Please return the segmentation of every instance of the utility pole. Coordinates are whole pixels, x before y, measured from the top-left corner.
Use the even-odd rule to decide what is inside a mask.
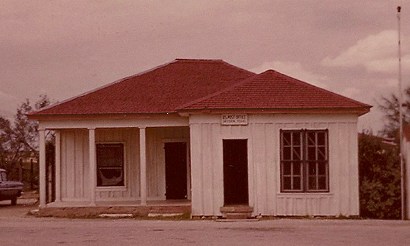
[[[401,15],[401,6],[398,6],[397,9],[398,32],[398,73],[399,95],[399,118],[400,136],[399,134],[400,142],[400,152],[401,184],[401,219],[404,220],[407,218],[406,209],[406,189],[405,184],[406,184],[405,180],[406,176],[405,169],[405,164],[403,152],[403,143],[404,145],[403,136],[403,121],[402,102],[403,98],[402,97],[402,75],[401,52]]]

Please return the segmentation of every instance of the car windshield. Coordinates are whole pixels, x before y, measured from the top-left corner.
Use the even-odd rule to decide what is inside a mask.
[[[7,176],[6,172],[0,172],[0,181],[7,181]]]

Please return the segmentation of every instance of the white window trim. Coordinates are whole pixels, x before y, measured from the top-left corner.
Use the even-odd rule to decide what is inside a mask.
[[[278,174],[277,179],[277,188],[278,186],[277,194],[286,196],[289,195],[303,195],[301,196],[310,195],[333,195],[331,187],[332,186],[331,182],[330,159],[330,153],[329,155],[330,149],[330,128],[315,127],[297,128],[289,127],[291,128],[279,128],[278,141],[278,159],[279,163],[277,171]],[[281,140],[281,131],[302,131],[300,130],[317,131],[327,131],[327,144],[328,158],[327,163],[328,161],[327,180],[327,191],[317,190],[319,191],[296,191],[282,190],[282,182],[281,159],[281,153],[282,149]]]
[[[123,144],[123,154],[124,162],[123,166],[124,170],[124,185],[122,186],[97,186],[96,184],[96,191],[126,191],[128,186],[128,169],[129,167],[127,159],[127,142],[122,141],[104,141],[102,142],[96,142],[96,150],[98,144]],[[98,171],[98,163],[96,163],[96,167]],[[97,173],[94,174],[97,175]]]

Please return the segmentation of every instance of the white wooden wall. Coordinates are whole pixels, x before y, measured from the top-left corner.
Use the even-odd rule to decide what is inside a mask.
[[[65,130],[61,132],[61,195],[62,201],[82,201],[90,197],[89,189],[83,189],[88,184],[89,170],[89,162],[88,155],[89,157],[88,144],[88,130]]]
[[[224,203],[223,192],[223,162],[222,139],[248,139],[248,171],[249,203],[254,209],[254,215],[355,215],[359,215],[358,166],[357,116],[351,115],[269,115],[248,115],[248,126],[221,126],[220,115],[191,115],[190,120],[192,184],[192,215],[197,216],[221,215],[220,210]],[[330,192],[326,193],[292,194],[280,192],[280,129],[301,129],[329,129],[329,180]]]
[[[88,131],[80,129],[72,129],[70,130],[61,130],[61,190],[62,202],[88,201],[90,197],[88,183],[89,172],[88,149]],[[96,197],[97,201],[135,201],[139,199],[140,195],[139,154],[139,132],[138,128],[112,128],[110,129],[96,129],[96,143],[119,142],[124,143],[125,153],[125,187],[98,187],[96,190]],[[163,146],[164,142],[174,140],[184,140],[189,141],[189,127],[167,127],[165,128],[147,128],[147,165],[148,199],[155,200],[160,200],[165,199],[165,159]]]
[[[189,127],[165,127],[163,128],[147,128],[147,180],[148,198],[152,200],[165,200],[165,156],[164,143],[171,141],[185,141],[189,144]]]

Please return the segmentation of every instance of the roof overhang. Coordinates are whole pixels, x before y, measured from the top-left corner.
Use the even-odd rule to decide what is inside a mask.
[[[369,112],[372,106],[369,105],[368,107],[348,108],[290,108],[268,109],[255,109],[249,108],[245,109],[221,108],[214,108],[210,109],[206,108],[200,109],[179,110],[178,113],[182,116],[188,116],[191,114],[215,114],[238,113],[263,114],[353,114],[359,116],[363,115]]]
[[[119,120],[122,119],[148,119],[167,116],[181,117],[181,115],[175,112],[165,112],[163,113],[123,113],[101,114],[27,114],[28,118],[32,120],[42,121],[49,120],[57,121],[62,120],[85,120],[100,119],[98,120],[107,119],[113,120],[117,119]]]

